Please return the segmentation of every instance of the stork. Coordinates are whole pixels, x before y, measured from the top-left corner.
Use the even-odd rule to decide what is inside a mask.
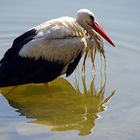
[[[26,32],[21,35],[14,40],[11,48],[7,50],[0,62],[0,87],[13,86],[30,83],[46,83],[55,79],[59,76],[65,74],[68,76],[72,74],[79,62],[86,48],[91,48],[96,47],[97,43],[101,40],[101,36],[114,47],[115,47],[114,43],[111,40],[107,34],[101,26],[96,22],[94,14],[90,10],[86,9],[80,9],[77,13],[76,18],[66,17],[62,17],[55,19],[50,20],[30,29]]]

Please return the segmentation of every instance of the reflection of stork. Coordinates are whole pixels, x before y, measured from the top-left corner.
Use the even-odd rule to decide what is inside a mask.
[[[79,10],[75,19],[68,17],[63,17],[56,19],[51,20],[34,27],[14,40],[12,47],[6,52],[4,56],[0,62],[0,87],[5,86],[11,86],[29,83],[37,83],[48,82],[53,80],[64,73],[67,76],[71,75],[74,70],[79,62],[81,57],[83,53],[90,49],[96,48],[101,49],[103,48],[102,40],[100,35],[113,46],[115,46],[114,44],[108,36],[103,29],[96,21],[93,13],[86,9]]]
[[[85,91],[81,93],[77,88],[78,87],[73,87],[69,82],[62,78],[58,78],[58,79],[54,81],[48,86],[46,91],[46,86],[43,84],[31,84],[27,85],[17,86],[17,88],[10,90],[8,89],[12,89],[10,87],[1,89],[1,91],[4,97],[8,100],[9,104],[15,108],[20,114],[25,116],[28,118],[34,119],[34,120],[30,122],[38,124],[46,125],[50,126],[52,131],[80,130],[78,131],[80,131],[79,135],[87,135],[91,133],[93,128],[95,125],[95,121],[98,117],[99,112],[101,112],[105,110],[105,108],[104,104],[112,97],[114,92],[112,92],[110,96],[106,98],[104,97],[105,89],[105,83],[103,84],[99,90],[95,90],[94,84],[94,80],[92,80],[90,86],[89,91],[86,87],[86,83],[84,77],[83,80],[83,87],[87,89]]]

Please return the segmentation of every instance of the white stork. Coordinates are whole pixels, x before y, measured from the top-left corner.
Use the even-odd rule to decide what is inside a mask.
[[[0,87],[8,86],[12,86],[30,83],[45,83],[53,80],[64,73],[67,76],[71,75],[74,70],[78,64],[84,52],[87,47],[91,48],[96,47],[97,43],[101,39],[100,35],[113,46],[115,47],[114,43],[111,40],[100,25],[96,21],[93,13],[86,9],[82,9],[77,12],[76,19],[69,17],[62,17],[55,19],[50,20],[43,23],[37,26],[32,28],[20,36],[15,39],[11,48],[7,50],[0,62]]]

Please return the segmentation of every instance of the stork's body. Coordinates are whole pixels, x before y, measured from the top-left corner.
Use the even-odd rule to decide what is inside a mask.
[[[51,20],[41,24],[29,30],[14,40],[12,47],[6,52],[4,56],[0,62],[0,86],[11,86],[29,83],[37,83],[48,82],[53,80],[62,74],[66,74],[67,77],[73,72],[81,58],[86,48],[94,46],[97,38],[94,36],[95,32],[94,29],[92,32],[90,25],[89,25],[88,29],[86,23],[82,22],[82,16],[79,15],[84,12],[79,12],[76,19],[68,17],[64,17],[56,19]],[[90,14],[91,15],[90,11],[85,10],[87,15]],[[94,17],[90,17],[89,21],[90,20]],[[98,38],[101,37],[97,34]],[[86,12],[90,12],[88,14]]]

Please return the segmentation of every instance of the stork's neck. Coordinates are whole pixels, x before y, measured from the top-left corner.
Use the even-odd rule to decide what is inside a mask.
[[[85,29],[87,33],[90,33],[88,34],[92,36],[93,34],[93,30],[91,26],[86,23],[86,21],[80,18],[76,17],[76,22],[82,26],[83,29],[84,27],[84,31]]]

